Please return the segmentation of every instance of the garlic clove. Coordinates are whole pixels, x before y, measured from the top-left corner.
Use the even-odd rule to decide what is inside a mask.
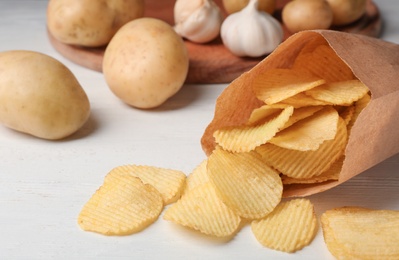
[[[199,9],[204,5],[203,0],[178,0],[175,2],[174,9],[174,20],[176,24],[179,24],[183,22],[194,12]]]
[[[229,15],[222,24],[221,29],[221,37],[224,45],[228,49],[235,55],[238,56],[259,57],[272,52],[283,40],[283,30],[281,25],[274,17],[267,13],[257,9],[258,0],[250,0],[247,6],[240,11]]]
[[[220,28],[223,21],[223,17],[220,8],[211,0],[177,0],[174,7],[175,31],[181,36],[193,42],[200,43],[205,43],[214,40],[220,33]]]

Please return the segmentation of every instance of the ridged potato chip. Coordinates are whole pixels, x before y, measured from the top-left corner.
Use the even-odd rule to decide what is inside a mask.
[[[156,221],[163,209],[163,202],[161,194],[155,188],[148,184],[144,184],[139,178],[128,175],[121,176],[116,174],[108,174],[105,179],[103,185],[98,189],[84,206],[81,211],[78,217],[78,224],[84,230],[98,233],[106,235],[126,235],[138,232],[146,227]]]
[[[209,182],[195,187],[183,195],[181,199],[167,208],[163,217],[164,219],[201,232],[208,235],[219,237],[228,237],[233,235],[238,230],[241,220],[241,218],[222,202],[216,194],[214,187]]]
[[[320,175],[309,178],[293,178],[286,176],[282,175],[281,177],[284,185],[293,184],[300,184],[298,183],[305,184],[317,183],[321,182],[333,180],[338,180],[342,167],[344,159],[344,155],[333,164],[332,164],[330,168],[321,174]]]
[[[258,99],[263,101],[267,104],[274,104],[293,96],[297,94],[323,84],[327,81],[319,77],[316,77],[303,71],[291,69],[272,69],[261,74],[255,79],[254,79],[252,87],[255,94]]]
[[[350,134],[350,131],[352,128],[356,120],[363,109],[367,106],[371,99],[371,95],[367,94],[365,96],[356,102],[355,103],[355,110],[347,127],[348,127],[348,131]]]
[[[340,105],[347,106],[352,104],[363,97],[363,96],[367,94],[369,90],[360,80],[354,79],[355,80],[350,80],[330,83],[319,86],[305,92],[307,96],[308,95],[316,99],[336,105]]]
[[[327,246],[332,255],[338,259],[368,259],[372,260],[377,259],[399,259],[399,211],[389,210],[377,210],[355,207],[343,207],[329,210],[322,214],[321,221],[324,239]]]
[[[282,112],[281,111],[287,107],[287,105],[279,104],[275,104],[271,105],[265,105],[253,110],[248,120],[247,125],[254,125],[259,124],[269,119],[273,116],[277,116],[275,115]]]
[[[205,159],[187,176],[186,181],[186,185],[184,193],[188,192],[188,191],[193,189],[198,186],[209,182],[209,178],[207,172],[207,159]]]
[[[263,246],[280,251],[292,253],[310,244],[316,235],[318,228],[318,224],[313,205],[308,199],[295,199],[289,201],[283,202],[278,205],[273,212],[272,212],[264,218],[252,221],[251,225],[252,231],[256,238]]]
[[[327,105],[326,107],[312,115],[277,133],[269,142],[270,143],[283,148],[302,151],[317,150],[321,144],[325,141],[334,139],[337,131],[337,127],[339,116],[337,111],[333,108]]]
[[[278,103],[279,104],[289,105],[294,107],[295,108],[307,107],[312,106],[332,105],[332,104],[319,100],[312,98],[314,97],[309,96],[302,92],[299,93],[293,96],[283,100]]]
[[[272,138],[285,124],[289,119],[293,112],[293,107],[290,106],[285,108],[283,111],[273,118],[259,125],[247,125],[235,127],[228,127],[220,129],[214,132],[214,136],[216,143],[226,150],[233,152],[248,152],[254,150],[258,146],[264,144]]]
[[[295,108],[292,115],[286,123],[280,130],[281,131],[289,127],[299,121],[306,118],[311,116],[322,109],[323,109],[323,106],[308,106],[310,107],[305,107]]]
[[[348,126],[351,121],[353,116],[354,116],[355,110],[355,105],[351,105],[346,107],[340,112],[339,113],[340,117],[344,120],[345,124]]]
[[[342,118],[339,118],[337,132],[336,136],[333,140],[329,140],[322,143],[316,151],[300,151],[283,148],[268,143],[264,145],[257,147],[255,151],[258,152],[266,163],[285,175],[294,178],[310,178],[321,174],[327,170],[337,159],[343,155],[347,140],[347,131],[345,123]]]
[[[278,173],[267,165],[258,154],[254,152],[242,153],[232,153],[219,149],[215,149],[208,159],[208,174],[210,179],[216,190],[218,195],[225,204],[243,218],[252,219],[262,218],[273,210],[280,201],[282,196],[282,183]]]
[[[169,204],[176,201],[181,195],[184,190],[185,186],[186,176],[183,172],[176,170],[162,168],[153,166],[139,165],[122,165],[124,166],[119,166],[111,170],[110,174],[131,175],[140,178],[144,183],[149,184],[156,188],[161,194],[165,205]]]
[[[316,47],[313,51],[298,55],[294,63],[293,68],[299,70],[303,70],[311,73],[316,76],[324,79],[328,82],[332,82],[355,79],[353,73],[349,67],[341,60],[330,46],[326,45],[321,45]]]

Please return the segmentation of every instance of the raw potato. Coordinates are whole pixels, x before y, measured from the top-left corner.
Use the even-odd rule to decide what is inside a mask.
[[[249,2],[249,0],[223,0],[223,5],[227,13],[229,14],[237,12],[243,9]],[[276,8],[276,0],[258,0],[258,9],[268,13],[273,14]]]
[[[86,94],[71,71],[58,61],[46,55],[40,53],[29,51],[8,51],[0,53],[0,122],[12,129],[45,139],[60,139],[70,135],[79,129],[85,123],[89,116],[90,112],[90,104]]]
[[[290,2],[284,6],[282,13],[282,19],[284,23],[290,32],[294,33],[305,30],[323,29],[327,29],[331,26],[333,18],[333,13],[328,3],[324,0],[296,0]]]
[[[366,9],[367,0],[327,0],[333,12],[333,20],[332,24],[335,25],[339,26],[348,24],[353,22],[357,20],[365,13]]]
[[[144,0],[50,0],[48,5],[47,14],[47,22],[50,33],[58,40],[64,43],[93,47],[106,45],[121,26],[134,19],[144,16]]]
[[[159,106],[180,90],[187,76],[189,64],[188,52],[182,39],[173,29],[170,25],[163,21],[153,18],[141,18],[130,22],[122,27],[113,38],[105,50],[103,62],[103,72],[107,83],[114,94],[126,103],[137,108],[153,108]]]

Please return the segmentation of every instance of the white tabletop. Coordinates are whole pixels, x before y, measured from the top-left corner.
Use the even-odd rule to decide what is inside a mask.
[[[0,126],[0,259],[166,259],[278,259],[333,259],[324,244],[321,228],[311,245],[293,254],[282,253],[262,247],[255,239],[247,225],[232,240],[228,242],[208,238],[175,226],[160,217],[156,223],[140,233],[123,237],[109,237],[82,231],[77,224],[77,216],[84,204],[101,184],[105,175],[114,167],[125,164],[151,165],[182,170],[187,174],[205,158],[200,145],[200,139],[205,128],[212,118],[216,98],[227,85],[185,85],[181,91],[161,107],[150,111],[134,109],[124,104],[111,93],[105,82],[102,74],[76,65],[57,53],[49,43],[46,32],[46,0],[0,0],[0,51],[21,49],[38,51],[54,57],[69,67],[81,83],[89,97],[92,107],[90,121],[77,134],[63,141],[47,141],[28,136]],[[340,186],[309,198],[314,203],[318,217],[326,210],[335,207],[353,205],[381,209],[399,209],[399,153]],[[395,0],[375,0],[384,19],[384,30],[381,38],[399,44],[399,2]]]

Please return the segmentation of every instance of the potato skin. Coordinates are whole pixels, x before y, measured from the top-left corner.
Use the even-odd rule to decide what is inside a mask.
[[[87,120],[90,114],[90,104],[87,96],[75,77],[70,70],[57,60],[44,54],[30,51],[7,51],[0,53],[0,122],[9,128],[41,138],[51,140],[60,139],[70,135],[82,127]]]
[[[165,22],[155,18],[141,18],[132,21],[123,26],[115,35],[105,50],[103,62],[103,74],[108,85],[114,94],[126,103],[134,107],[144,109],[153,108],[159,106],[180,90],[186,78],[188,72],[189,62],[187,49],[182,39],[173,29],[170,25]]]
[[[349,24],[359,19],[366,11],[367,0],[327,0],[333,12],[333,20],[332,24],[337,26],[341,26]]]
[[[131,20],[144,16],[144,0],[50,0],[47,9],[47,23],[49,32],[58,40],[63,43],[91,47],[103,46],[107,44],[119,28]]]
[[[290,32],[294,33],[305,30],[323,29],[327,29],[331,26],[333,18],[333,14],[331,8],[328,3],[324,0],[296,0],[287,3],[284,7],[282,11],[282,19],[284,23]]]
[[[237,12],[241,10],[246,6],[248,5],[249,1],[250,0],[223,0],[222,2],[225,9],[228,14],[231,14]],[[276,8],[276,0],[259,0],[258,3],[258,9],[268,13],[273,14]]]

